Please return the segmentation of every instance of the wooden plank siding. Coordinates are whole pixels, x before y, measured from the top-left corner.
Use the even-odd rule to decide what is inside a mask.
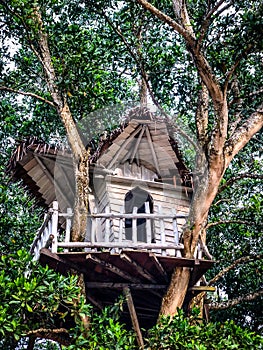
[[[148,191],[153,198],[154,208],[154,213],[160,213],[160,207],[163,215],[172,215],[172,212],[175,210],[177,214],[187,214],[189,209],[189,201],[184,191],[180,191],[172,186],[160,183],[152,183],[149,181],[144,181],[142,188]],[[124,199],[127,192],[136,186],[138,179],[124,179],[111,176],[107,176],[105,180],[104,185],[100,187],[99,193],[96,193],[99,199],[97,211],[101,213],[106,211],[107,206],[112,214],[118,214],[124,211]],[[153,234],[157,243],[161,243],[164,239],[168,243],[175,243],[174,224],[172,219],[162,219],[160,220],[154,220],[153,230]],[[115,218],[110,221],[110,229],[111,233],[109,237],[109,241],[121,241],[125,239],[124,220]],[[186,219],[177,219],[177,223],[178,231],[181,232]],[[105,219],[101,221],[100,231],[102,230],[101,236],[103,234],[106,224]],[[164,231],[165,239],[161,237],[161,231]]]

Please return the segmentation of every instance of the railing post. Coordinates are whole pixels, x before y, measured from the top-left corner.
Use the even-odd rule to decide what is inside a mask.
[[[105,223],[105,241],[106,243],[110,241],[110,219],[108,218],[106,218]],[[108,214],[110,213],[110,208],[108,207],[105,208],[105,213]]]
[[[146,219],[146,241],[147,243],[151,243],[152,239],[152,230],[151,219]],[[145,210],[146,214],[150,214],[150,207],[149,202],[145,202]]]
[[[118,241],[121,242],[123,241],[123,233],[124,223],[124,219],[122,218],[120,218],[119,223],[119,234]],[[120,212],[122,214],[124,214],[124,208],[122,205]]]
[[[53,203],[52,220],[51,218],[52,224],[51,229],[51,233],[53,236],[52,249],[52,253],[57,253],[57,249],[58,239],[57,235],[58,227],[58,203],[59,202],[55,201]]]
[[[136,218],[132,218],[132,243],[137,243],[137,220]],[[133,210],[133,214],[137,214],[137,207],[134,207]]]
[[[97,220],[99,219],[92,217],[91,220],[91,243],[94,243],[95,241],[96,234],[97,230]],[[97,214],[97,209],[95,206],[94,211],[94,212],[92,213]]]
[[[176,214],[176,210],[174,209],[172,210],[173,218],[173,227],[174,235],[175,245],[178,245],[179,243],[179,235],[177,223]],[[179,250],[177,250],[176,253],[176,257],[182,257],[181,251]]]
[[[201,246],[199,241],[198,246],[198,254],[197,258],[200,259],[202,259],[202,251]]]
[[[65,235],[65,243],[69,243],[70,241],[70,234],[72,218],[72,210],[71,208],[67,208],[66,226]],[[68,249],[65,249],[65,252],[68,252]]]
[[[159,219],[160,230],[161,244],[165,244],[166,243],[165,230],[164,219],[162,218]],[[159,204],[158,209],[159,214],[163,214],[162,208]],[[166,251],[164,250],[162,250],[162,255],[166,255]]]

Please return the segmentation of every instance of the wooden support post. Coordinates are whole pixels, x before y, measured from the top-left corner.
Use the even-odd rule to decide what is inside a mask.
[[[142,335],[139,324],[136,312],[133,301],[131,293],[129,287],[124,287],[123,291],[126,299],[130,314],[134,330],[136,334],[137,341],[140,348],[140,349],[144,349],[144,344]]]
[[[51,233],[53,236],[52,249],[52,253],[57,253],[57,249],[58,239],[57,235],[58,225],[58,202],[54,200],[53,205],[52,222]]]
[[[25,350],[33,350],[34,348],[36,338],[33,336],[29,336],[29,340],[28,342],[27,349]]]

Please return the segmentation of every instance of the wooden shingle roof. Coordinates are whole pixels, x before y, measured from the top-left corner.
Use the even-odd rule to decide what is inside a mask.
[[[183,186],[191,187],[191,178],[180,153],[176,140],[170,135],[166,125],[163,121],[157,120],[153,120],[147,115],[139,115],[139,119],[126,120],[118,127],[100,138],[98,144],[91,140],[88,145],[91,151],[90,162],[90,169],[92,173],[94,167],[100,166],[109,170],[114,169],[115,166],[126,161],[132,162],[136,161],[153,171],[158,175],[159,179],[169,176],[179,176]],[[50,145],[41,140],[34,138],[28,138],[17,146],[8,164],[7,171],[15,180],[22,180],[24,184],[39,202],[41,205],[48,206],[56,199],[60,202],[60,209],[64,211],[68,207],[73,207],[75,190],[75,184],[72,154],[68,148],[58,147]]]

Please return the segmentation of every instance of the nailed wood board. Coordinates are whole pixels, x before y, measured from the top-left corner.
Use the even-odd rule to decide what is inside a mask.
[[[27,172],[33,168],[37,166],[38,166],[38,163],[37,162],[34,158],[30,160],[30,161],[23,165],[23,167]]]

